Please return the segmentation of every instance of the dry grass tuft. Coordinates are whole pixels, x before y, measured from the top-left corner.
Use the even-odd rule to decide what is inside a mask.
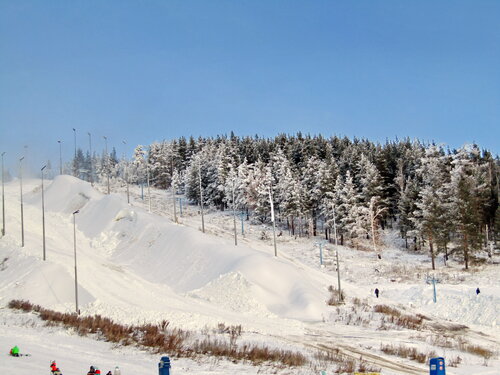
[[[255,365],[265,362],[276,363],[289,367],[305,365],[308,361],[302,353],[276,349],[271,349],[263,346],[253,345],[244,345],[239,348],[236,344],[236,338],[240,336],[242,331],[241,326],[230,326],[220,323],[217,328],[218,332],[229,335],[229,341],[216,339],[212,339],[208,336],[203,340],[197,340],[191,345],[187,344],[190,332],[178,329],[170,329],[168,321],[164,320],[158,324],[146,324],[135,326],[122,325],[100,315],[80,317],[75,313],[70,314],[57,312],[34,305],[27,301],[13,300],[8,303],[9,308],[37,313],[42,320],[46,321],[48,325],[60,325],[74,329],[80,336],[95,335],[100,339],[123,345],[135,345],[147,348],[156,353],[168,353],[172,356],[185,357],[202,354],[228,358],[234,360],[243,360],[248,361]]]
[[[418,352],[416,348],[412,347],[408,347],[403,345],[396,346],[390,344],[386,345],[381,345],[381,349],[384,353],[416,361],[420,363],[427,363],[430,358],[434,358],[437,354],[433,351],[426,354],[424,353]]]
[[[382,320],[381,325],[381,329],[386,329],[385,323],[391,323],[397,326],[408,329],[415,330],[419,330],[422,328],[424,320],[428,320],[428,318],[420,314],[414,316],[402,313],[398,310],[392,307],[385,305],[377,305],[374,307],[374,311],[388,316],[388,318]]]
[[[342,290],[339,296],[339,290],[330,285],[328,288],[329,293],[330,291],[330,296],[328,300],[327,301],[327,305],[334,306],[340,305],[344,303],[345,299],[345,295],[343,291]]]

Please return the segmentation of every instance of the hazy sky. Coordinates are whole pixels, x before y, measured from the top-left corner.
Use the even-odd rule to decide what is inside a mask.
[[[500,1],[473,0],[469,1],[395,1],[235,0],[228,1],[108,0],[37,0],[0,0],[0,151],[6,151],[5,164],[12,167],[26,150],[28,160],[36,168],[50,158],[56,167],[59,155],[57,139],[63,140],[63,159],[73,156],[73,128],[77,129],[77,145],[88,150],[88,131],[92,134],[94,150],[103,150],[103,136],[108,136],[109,148],[116,146],[119,156],[125,151],[121,140],[127,140],[129,155],[135,145],[171,138],[225,134],[273,136],[279,133],[303,133],[357,137],[380,141],[409,136],[457,147],[474,141],[498,154],[500,149]]]

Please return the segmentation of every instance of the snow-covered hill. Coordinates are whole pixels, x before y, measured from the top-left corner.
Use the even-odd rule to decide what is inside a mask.
[[[85,182],[69,176],[59,176],[45,186],[46,261],[42,260],[42,221],[40,180],[24,181],[24,213],[25,247],[21,248],[20,206],[17,180],[6,183],[6,236],[0,240],[0,256],[3,261],[0,267],[0,343],[5,353],[14,343],[33,353],[32,357],[0,361],[0,370],[4,373],[14,365],[20,375],[47,370],[49,360],[63,356],[67,362],[59,364],[66,374],[83,373],[91,363],[100,362],[103,369],[120,363],[127,373],[156,374],[157,356],[127,348],[113,348],[105,343],[77,337],[58,328],[46,328],[34,317],[12,312],[4,307],[11,299],[24,299],[51,309],[67,312],[75,311],[73,212],[79,210],[75,217],[79,308],[82,314],[100,314],[124,323],[157,322],[167,318],[176,327],[198,331],[223,323],[229,325],[242,324],[244,332],[252,333],[254,339],[276,347],[289,346],[309,350],[320,345],[339,346],[347,353],[366,356],[375,353],[384,374],[425,372],[426,366],[386,355],[379,350],[382,343],[406,343],[425,349],[429,344],[429,334],[402,330],[380,331],[376,316],[353,303],[353,298],[358,298],[366,306],[385,304],[399,307],[410,314],[422,313],[440,324],[452,322],[469,326],[463,337],[498,352],[500,292],[498,269],[495,265],[482,266],[479,271],[463,272],[457,263],[439,269],[438,303],[433,303],[432,286],[424,283],[429,267],[426,256],[409,254],[388,245],[381,260],[376,260],[372,253],[339,247],[343,287],[349,301],[338,309],[325,303],[329,297],[328,285],[338,285],[330,250],[325,251],[325,267],[319,267],[318,249],[312,240],[294,239],[285,235],[279,238],[279,257],[274,257],[273,247],[257,238],[258,228],[246,228],[246,237],[235,246],[230,234],[224,230],[232,218],[216,212],[208,222],[206,235],[198,230],[199,217],[186,215],[180,224],[174,223],[161,212],[168,204],[159,191],[155,195],[158,204],[151,214],[141,200],[133,200],[129,206],[123,194],[104,195]],[[210,374],[257,373],[258,369],[249,365],[236,365],[223,362],[199,364],[188,360],[179,360],[176,365],[192,372]],[[481,364],[485,361],[472,355],[464,355],[462,365],[448,372],[458,374],[490,374],[500,363],[497,358],[489,359],[487,368]],[[370,321],[364,325],[346,324],[347,309],[352,309],[352,317]],[[397,370],[397,362],[403,362],[415,370]],[[375,299],[372,292],[376,286],[381,290],[381,298]],[[451,348],[436,355],[456,354]],[[475,295],[476,286],[481,288],[481,294]]]

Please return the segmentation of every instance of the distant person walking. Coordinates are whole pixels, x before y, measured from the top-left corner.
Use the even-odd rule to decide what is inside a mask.
[[[380,297],[379,296],[379,289],[377,288],[376,287],[375,292],[376,298]]]
[[[480,292],[480,290],[478,287],[476,290],[476,294],[477,296]]]
[[[121,375],[121,372],[119,367],[117,366],[116,366],[114,371],[114,375]]]

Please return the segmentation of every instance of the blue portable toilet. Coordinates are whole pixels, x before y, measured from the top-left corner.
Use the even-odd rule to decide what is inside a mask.
[[[158,365],[159,369],[159,375],[170,375],[170,366],[171,368],[170,362],[170,358],[166,356],[162,357]]]
[[[438,358],[434,358],[430,359],[430,375],[445,375],[445,361],[443,357],[436,357]]]

